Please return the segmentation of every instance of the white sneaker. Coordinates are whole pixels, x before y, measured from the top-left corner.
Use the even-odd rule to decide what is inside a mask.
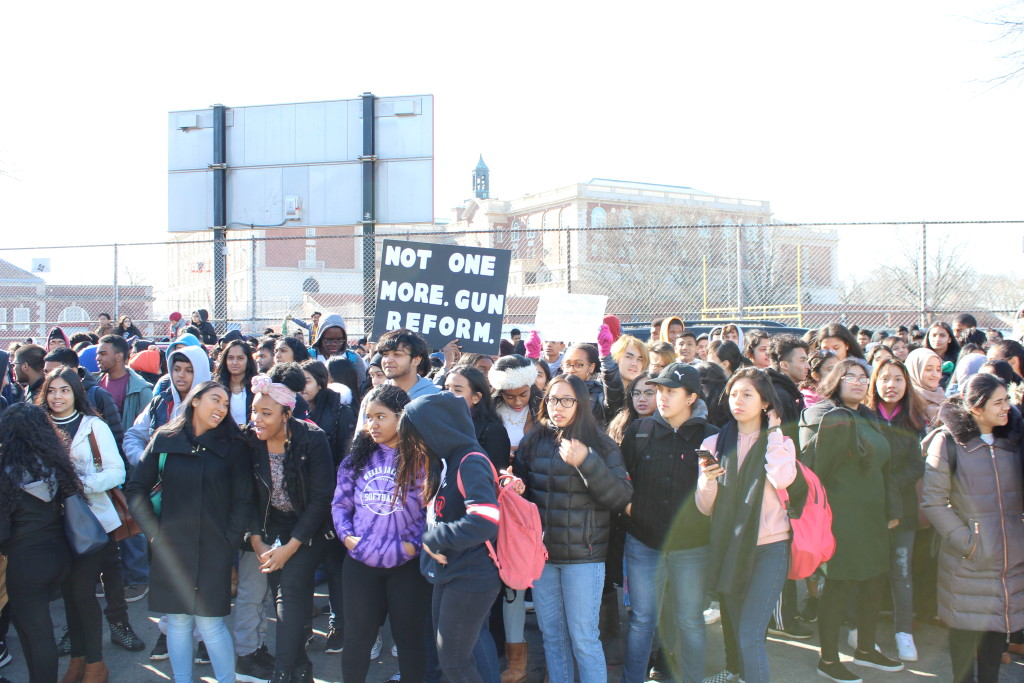
[[[899,659],[906,662],[914,662],[918,660],[918,655],[912,633],[900,632],[896,632],[895,637],[898,650]]]
[[[718,602],[712,602],[710,606],[705,610],[703,611],[704,621],[706,625],[711,625],[720,621],[721,614]]]
[[[530,614],[535,613],[534,603],[531,601],[524,601],[525,608],[525,612]]]
[[[850,648],[856,651],[858,646],[857,628],[850,628],[848,635],[848,644]]]
[[[377,660],[380,656],[382,648],[382,638],[379,631],[377,637],[371,650],[370,657],[371,661]]]

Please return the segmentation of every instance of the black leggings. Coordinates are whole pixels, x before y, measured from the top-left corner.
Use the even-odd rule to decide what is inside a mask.
[[[62,589],[66,618],[71,646],[70,657],[85,657],[87,664],[102,661],[102,615],[99,602],[95,595],[95,589],[106,554],[111,546],[117,547],[113,541],[108,541],[108,545],[99,551],[72,560],[70,573],[63,583]]]
[[[344,562],[342,569],[343,588],[346,598],[344,605],[344,648],[342,658],[342,673],[344,681],[351,683],[361,683],[365,681],[370,664],[370,651],[385,615],[390,616],[392,636],[398,649],[399,667],[403,680],[420,681],[424,679],[426,660],[425,644],[423,635],[430,613],[431,587],[420,573],[418,558],[394,568],[374,568],[350,558]]]
[[[285,672],[309,662],[305,650],[305,641],[313,605],[314,577],[316,569],[323,559],[326,541],[322,533],[315,533],[310,545],[303,544],[280,570],[267,574],[268,583],[275,598],[277,616],[275,668]],[[291,539],[287,533],[273,534],[280,535],[282,545]]]
[[[823,594],[820,599],[818,616],[821,657],[826,663],[839,661],[838,650],[839,630],[846,608],[848,598],[852,593],[858,596],[856,609],[857,649],[864,652],[872,651],[876,644],[875,636],[879,614],[881,597],[885,588],[888,572],[864,581],[840,580],[826,578]]]
[[[58,670],[58,657],[49,605],[51,598],[57,594],[62,583],[70,570],[72,555],[62,534],[46,539],[29,547],[19,546],[12,548],[8,557],[8,565],[6,578],[9,601],[8,607],[23,650],[29,674],[29,680],[33,683],[56,683]]]
[[[128,610],[124,590],[124,580],[121,555],[118,543],[114,541],[102,551],[103,557],[101,572],[101,579],[104,589],[106,604],[104,614],[111,624],[128,622]]]
[[[1001,660],[1007,638],[1006,633],[969,631],[949,628],[949,643],[954,683],[998,683]],[[977,665],[977,675],[975,679],[975,661]]]
[[[344,626],[343,582],[342,577],[342,571],[347,555],[347,550],[342,542],[337,537],[326,541],[325,560],[325,569],[327,576],[330,609],[329,628],[341,631]]]
[[[495,577],[492,589],[484,592],[468,592],[459,590],[448,584],[437,584],[433,586],[432,603],[432,617],[440,666],[449,683],[483,683],[483,678],[477,669],[473,652],[483,624],[500,589],[500,581]]]

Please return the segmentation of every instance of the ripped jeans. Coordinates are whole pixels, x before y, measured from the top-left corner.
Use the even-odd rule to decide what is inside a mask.
[[[911,633],[914,614],[913,607],[912,563],[915,532],[913,528],[904,528],[902,524],[891,531],[890,547],[891,559],[890,574],[894,619],[894,632]]]

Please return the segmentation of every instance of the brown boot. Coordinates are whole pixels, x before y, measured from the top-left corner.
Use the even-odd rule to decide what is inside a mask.
[[[524,683],[527,679],[528,645],[525,641],[521,643],[505,643],[505,649],[507,668],[501,673],[501,683]]]
[[[98,662],[85,665],[85,676],[81,679],[83,683],[107,683],[109,676],[109,670],[102,660]]]
[[[84,657],[74,657],[70,659],[68,669],[64,676],[61,678],[60,683],[78,683],[82,680],[85,673],[86,665]]]

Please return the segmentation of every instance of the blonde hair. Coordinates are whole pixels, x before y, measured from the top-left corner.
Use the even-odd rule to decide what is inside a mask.
[[[646,372],[649,366],[649,350],[646,344],[636,337],[627,334],[623,334],[614,342],[611,348],[611,354],[616,363],[621,363],[624,354],[629,346],[636,346],[642,358],[642,366],[641,373]]]

